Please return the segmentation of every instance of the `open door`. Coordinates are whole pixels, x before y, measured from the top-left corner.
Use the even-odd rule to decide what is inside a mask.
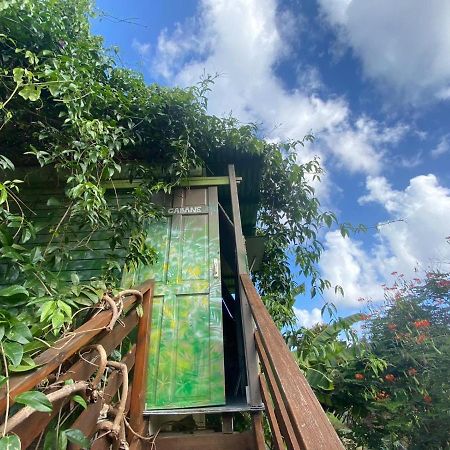
[[[158,261],[155,265],[140,267],[135,273],[125,275],[126,284],[136,284],[152,277],[156,282],[154,296],[146,402],[146,410],[156,410],[225,404],[225,394],[221,289],[217,187],[174,190],[164,219],[149,226],[148,235],[149,242],[157,249]]]

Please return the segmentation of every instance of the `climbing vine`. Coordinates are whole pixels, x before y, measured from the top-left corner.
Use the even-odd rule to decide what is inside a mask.
[[[147,85],[140,74],[116,66],[114,51],[104,50],[101,37],[91,35],[89,21],[95,13],[90,0],[1,0],[0,8],[0,274],[3,281],[0,285],[0,339],[4,374],[34,369],[33,356],[81,321],[105,291],[113,291],[120,286],[121,270],[155,262],[155,252],[146,240],[145,223],[159,217],[160,211],[153,201],[153,194],[160,191],[169,192],[196,166],[204,164],[211,156],[231,149],[237,155],[257,155],[262,164],[257,233],[269,237],[262,271],[254,277],[272,315],[280,327],[292,321],[294,297],[307,287],[293,283],[298,275],[311,281],[311,295],[330,287],[329,282],[320,278],[317,267],[322,248],[319,238],[320,229],[337,222],[333,213],[322,212],[311,183],[321,176],[322,170],[317,159],[305,164],[298,163],[297,155],[310,135],[303,140],[277,144],[264,141],[255,125],[241,125],[234,117],[220,118],[207,114],[207,98],[213,79],[206,76],[198,85],[184,89]],[[108,229],[108,254],[99,274],[88,282],[80,280],[75,272],[68,281],[59,275],[70,261],[74,252],[90,251],[91,236]],[[25,179],[28,171],[20,172],[18,168],[32,168],[38,166],[56,175],[64,196],[47,195],[45,206],[56,211],[48,224],[39,222]],[[104,185],[125,177],[144,180],[125,197],[120,199]],[[295,270],[288,263],[290,253],[295,255]],[[45,242],[40,238],[44,229],[47,237]],[[7,383],[7,377],[1,377],[0,383]]]

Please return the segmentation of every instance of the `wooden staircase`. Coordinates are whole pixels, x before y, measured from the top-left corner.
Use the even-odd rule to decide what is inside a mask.
[[[23,450],[31,446],[38,448],[48,424],[62,412],[70,412],[75,406],[70,400],[75,393],[81,394],[89,404],[70,427],[80,429],[92,441],[92,450],[108,449],[195,450],[265,450],[262,411],[251,412],[251,430],[236,434],[225,422],[222,432],[199,430],[189,433],[162,432],[156,436],[147,436],[147,422],[143,414],[148,350],[150,331],[153,282],[149,281],[130,291],[126,291],[114,299],[126,315],[118,322],[113,308],[104,310],[34,359],[39,369],[31,373],[10,377],[8,393],[4,385],[0,394],[0,413],[4,418],[20,393],[40,387],[53,403],[53,412],[44,414],[25,406],[8,419],[6,426],[7,433],[15,433],[20,437]],[[254,337],[261,367],[260,380],[261,392],[272,437],[272,448],[279,450],[325,450],[344,449],[339,439],[260,298],[249,276],[243,273],[239,278],[244,299],[248,304],[256,327]],[[117,362],[108,357],[137,326],[136,344]],[[71,379],[73,384],[64,385],[60,382]],[[68,444],[71,450],[81,448],[74,444]]]

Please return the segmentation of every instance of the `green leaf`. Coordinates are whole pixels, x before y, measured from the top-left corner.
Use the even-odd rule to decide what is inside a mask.
[[[21,450],[21,444],[20,439],[17,435],[13,434],[11,435],[5,436],[0,439],[0,450]]]
[[[71,278],[72,284],[77,285],[79,284],[80,280],[78,274],[74,272],[71,273]]]
[[[24,356],[20,365],[14,366],[10,366],[9,369],[12,372],[24,372],[35,369],[37,366],[35,362],[34,362],[32,358],[25,356]]]
[[[58,334],[57,333],[64,324],[65,320],[65,317],[63,313],[59,311],[56,311],[53,315],[51,320],[54,334]]]
[[[25,99],[26,100],[35,101],[39,99],[40,97],[41,91],[41,87],[29,84],[25,86],[19,91],[19,95]]]
[[[56,302],[52,300],[49,300],[42,305],[41,310],[40,321],[42,322],[44,321],[51,316],[51,315],[56,309]]]
[[[60,206],[61,204],[61,203],[58,199],[54,197],[50,197],[47,201],[47,206]]]
[[[72,397],[72,400],[79,404],[85,409],[87,408],[87,404],[85,400],[82,396],[78,395],[76,395]]]
[[[12,365],[15,366],[19,365],[22,360],[23,354],[23,347],[21,344],[14,342],[4,342],[3,345],[4,352],[5,356],[9,359]]]
[[[33,338],[31,333],[28,327],[23,323],[16,323],[7,333],[6,335],[9,340],[17,342],[21,344],[26,344],[30,342]]]
[[[75,429],[67,429],[65,432],[67,437],[69,441],[81,447],[86,449],[90,447],[90,441],[84,434],[81,430]]]
[[[66,431],[62,431],[60,430],[58,438],[58,450],[66,450],[68,442],[68,437],[67,439]]]
[[[52,404],[42,392],[38,391],[27,391],[15,397],[15,402],[23,404],[29,406],[34,409],[41,412],[51,412],[53,408]]]
[[[57,434],[56,430],[49,430],[46,434],[44,441],[43,448],[43,450],[54,450],[58,448],[57,443]]]
[[[70,319],[72,316],[72,310],[70,306],[66,303],[58,299],[57,304],[61,312],[62,311],[65,315],[66,317]]]
[[[309,383],[312,388],[319,388],[325,390],[330,390],[334,389],[333,381],[323,373],[317,370],[309,367],[306,371],[306,377]]]
[[[28,291],[23,286],[17,285],[12,285],[7,287],[0,290],[0,305],[3,305],[11,307],[14,306],[18,306],[25,303],[28,299],[29,295]]]
[[[13,76],[14,80],[16,83],[20,83],[21,82],[25,72],[26,71],[22,68],[14,68],[13,71]]]

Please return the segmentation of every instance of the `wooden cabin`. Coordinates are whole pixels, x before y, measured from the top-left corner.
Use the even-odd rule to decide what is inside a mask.
[[[138,325],[138,332],[133,353],[124,363],[134,367],[129,405],[124,403],[122,413],[129,411],[129,423],[123,420],[120,430],[127,428],[127,440],[132,448],[151,448],[142,435],[157,434],[156,446],[158,450],[173,449],[264,450],[262,414],[266,413],[272,432],[274,449],[335,449],[343,447],[264,306],[251,280],[251,274],[260,267],[264,250],[264,239],[255,236],[261,165],[257,157],[245,156],[248,160],[229,165],[225,155],[222,160],[210,161],[207,169],[185,180],[169,194],[160,193],[154,199],[163,209],[162,219],[148,224],[148,240],[156,249],[159,258],[153,266],[142,266],[123,274],[122,283],[125,288],[138,287],[143,297],[144,313],[140,320],[136,314],[136,294],[131,295],[124,332],[114,327],[111,336],[99,327],[100,319],[96,316],[95,332],[88,339],[81,333],[37,357],[41,366],[34,374],[19,376],[11,381],[11,400],[52,373],[62,361],[69,360],[86,343],[104,346],[110,352]],[[57,268],[59,277],[69,280],[74,272],[82,282],[100,273],[106,258],[105,231],[90,238],[90,251],[76,252],[66,266]],[[42,203],[41,198],[47,200],[49,192],[62,196],[56,179],[50,190],[47,177],[46,189],[30,191],[34,209],[43,217],[52,212],[52,208]],[[101,411],[93,403],[74,423],[89,437],[99,435],[95,423]],[[116,180],[105,187],[113,189],[119,201],[140,180]],[[252,431],[237,434],[232,427],[235,413],[247,413],[251,419]],[[125,437],[124,431],[94,441],[94,448],[107,448]],[[207,432],[208,416],[222,418],[222,433]],[[10,430],[22,436],[27,445],[35,441],[34,434],[17,425]],[[180,432],[179,424],[186,423],[186,417],[194,423],[189,434]],[[46,423],[40,412],[35,419],[36,429],[42,430]],[[76,375],[85,362],[79,361],[73,365]],[[30,188],[36,181],[36,175],[27,178]],[[45,229],[36,238],[45,243]],[[5,407],[4,397],[0,397],[0,413]]]

